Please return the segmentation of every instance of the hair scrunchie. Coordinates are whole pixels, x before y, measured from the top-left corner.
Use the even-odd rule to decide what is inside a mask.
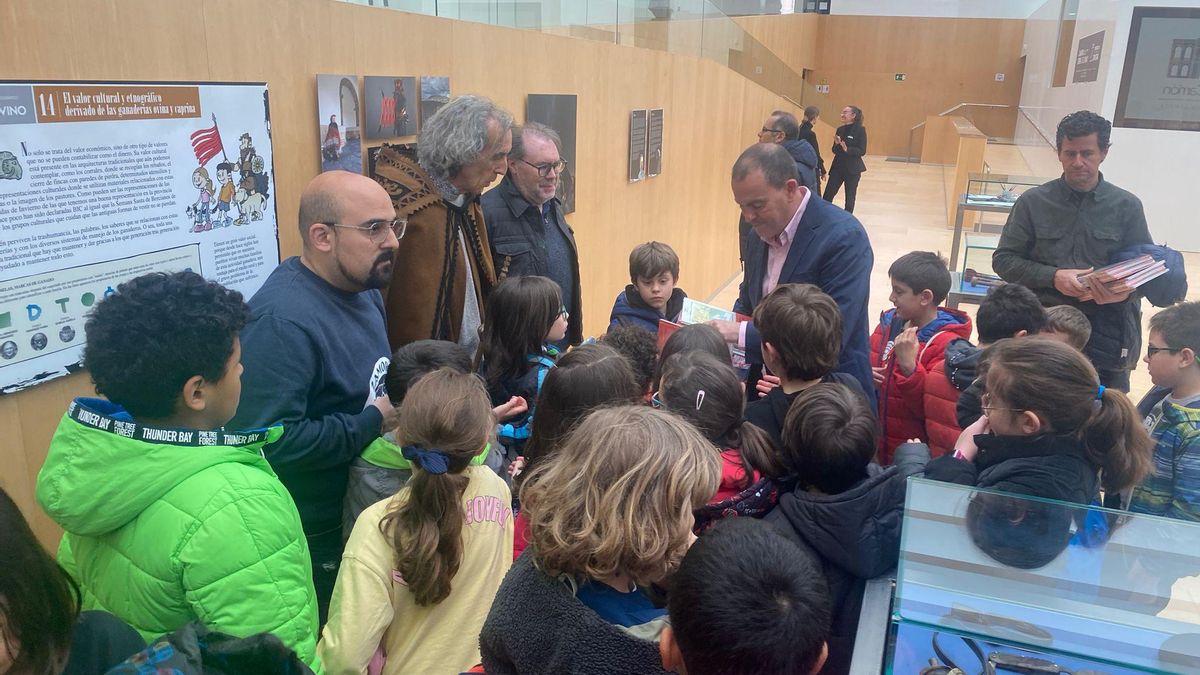
[[[1102,384],[1098,386],[1096,396],[1096,400],[1102,400],[1106,387]]]
[[[402,456],[406,459],[416,463],[423,470],[431,474],[445,474],[449,467],[447,454],[437,448],[426,449],[413,445],[401,448]]]

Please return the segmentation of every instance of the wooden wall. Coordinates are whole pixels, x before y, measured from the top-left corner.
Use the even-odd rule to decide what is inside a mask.
[[[868,154],[904,157],[907,153],[909,130],[913,126],[961,102],[1006,104],[1012,107],[1002,112],[967,113],[985,134],[1011,138],[1019,103],[1023,68],[1021,57],[1025,21],[1012,19],[973,19],[836,15],[738,18],[739,23],[766,45],[776,49],[787,63],[811,69],[802,103],[820,106],[823,120],[837,127],[840,108],[851,103],[863,109],[868,133]],[[817,84],[830,84],[829,95],[815,93]],[[920,132],[914,137],[914,156],[921,145]],[[895,81],[895,73],[906,73],[905,81]],[[1003,83],[995,80],[996,72],[1006,74]],[[815,27],[805,22],[817,19]]]
[[[266,81],[270,89],[276,195],[282,256],[300,251],[295,223],[299,191],[318,170],[315,74],[449,75],[452,94],[477,93],[490,96],[523,120],[525,96],[530,93],[574,93],[579,95],[577,212],[570,217],[581,251],[586,331],[602,332],[614,297],[627,282],[627,254],[634,245],[654,238],[672,244],[682,257],[681,286],[701,299],[721,288],[738,270],[736,238],[737,211],[729,190],[729,167],[772,109],[794,109],[777,96],[720,65],[699,58],[320,0],[10,0],[0,4],[0,26],[10,27],[0,45],[0,79]],[[0,484],[13,495],[47,546],[58,538],[57,528],[34,506],[32,488],[55,426],[72,397],[92,393],[86,375],[76,375],[0,399]],[[634,185],[626,181],[628,118],[630,109],[665,107],[663,175]]]

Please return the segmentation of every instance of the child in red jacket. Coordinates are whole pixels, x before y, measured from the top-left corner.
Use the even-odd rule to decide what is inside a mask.
[[[892,290],[889,299],[896,308],[884,312],[871,338],[871,363],[876,385],[879,390],[879,417],[882,428],[879,460],[882,465],[891,464],[894,448],[912,438],[926,440],[924,398],[926,376],[944,356],[946,345],[955,338],[970,339],[972,321],[963,311],[939,307],[949,292],[951,277],[945,262],[935,253],[918,251],[901,256],[889,268]]]

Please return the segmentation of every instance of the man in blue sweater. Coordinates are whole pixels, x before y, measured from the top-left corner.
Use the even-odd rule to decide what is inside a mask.
[[[256,428],[282,422],[285,434],[263,449],[266,457],[296,502],[309,546],[321,623],[325,619],[342,552],[341,516],[349,466],[367,445],[380,436],[394,414],[383,384],[390,357],[381,292],[392,276],[393,258],[404,229],[385,190],[370,178],[342,171],[321,173],[306,186],[300,198],[299,223],[303,246],[301,255],[281,262],[250,301],[251,318],[240,334],[244,371],[241,403],[230,428]]]

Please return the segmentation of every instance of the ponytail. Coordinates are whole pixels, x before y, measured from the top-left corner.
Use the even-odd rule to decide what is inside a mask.
[[[753,482],[753,475],[756,470],[765,477],[773,479],[780,479],[785,472],[779,458],[779,453],[767,433],[754,424],[743,421],[735,429],[731,435],[730,446],[738,448],[741,461],[745,470],[745,484],[738,486],[742,489],[748,488]]]
[[[1080,434],[1090,460],[1102,468],[1102,485],[1105,490],[1111,492],[1121,491],[1139,484],[1152,469],[1152,458],[1153,442],[1139,418],[1136,408],[1125,394],[1106,388],[1094,406],[1095,411],[1082,427]]]
[[[1027,337],[999,340],[989,348],[987,358],[986,389],[1013,406],[1034,412],[1053,433],[1076,436],[1084,445],[1089,461],[1102,469],[1102,487],[1107,491],[1119,491],[1136,485],[1151,469],[1153,444],[1134,406],[1123,392],[1101,388],[1096,370],[1081,352],[1047,338]]]
[[[443,600],[450,594],[451,581],[459,569],[463,552],[461,533],[465,516],[462,504],[462,496],[469,481],[461,472],[465,464],[456,473],[432,474],[422,470],[415,470],[407,485],[408,499],[403,505],[386,515],[380,524],[381,531],[392,530],[398,569],[419,606],[433,605]]]
[[[463,496],[470,479],[462,473],[485,446],[494,425],[489,398],[480,380],[475,375],[444,368],[420,378],[408,391],[400,408],[398,437],[404,445],[403,455],[412,462],[413,474],[391,509],[379,523],[379,530],[393,543],[395,564],[418,605],[427,606],[443,601],[451,591],[451,582],[459,569],[463,555],[462,530],[465,518]]]

